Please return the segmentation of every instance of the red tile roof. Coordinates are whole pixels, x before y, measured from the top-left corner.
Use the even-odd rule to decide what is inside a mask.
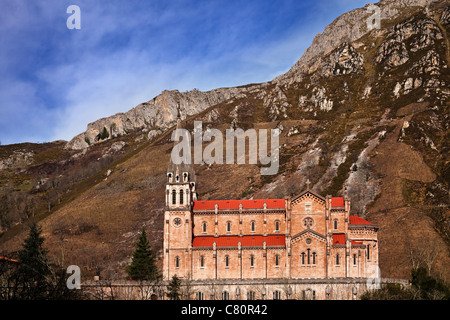
[[[363,219],[358,216],[350,216],[350,224],[355,225],[371,225],[373,224]]]
[[[344,199],[343,197],[332,197],[331,201],[331,205],[332,209],[334,207],[344,207],[345,204]]]
[[[215,237],[211,236],[199,237],[195,237],[193,240],[193,247],[213,247],[213,243],[216,242],[216,247],[238,247],[238,243],[241,242],[241,247],[263,246],[263,242],[265,241],[267,246],[285,246],[285,235],[270,235],[268,236],[225,236]]]
[[[0,256],[0,260],[8,261],[11,262],[18,263],[19,261],[15,259],[11,259],[6,257]]]
[[[333,239],[333,245],[345,245],[346,243],[346,238],[345,234],[334,234],[332,235]]]
[[[257,199],[255,200],[218,200],[198,201],[194,201],[193,210],[215,210],[215,204],[218,204],[218,210],[238,210],[241,202],[243,209],[264,209],[264,204],[265,202],[268,209],[274,209],[285,208],[285,199]]]
[[[333,239],[333,245],[345,245],[346,243],[346,235],[342,233],[343,234],[334,234],[332,235]],[[363,243],[364,242],[360,241],[351,240],[351,244],[354,245],[362,245]]]

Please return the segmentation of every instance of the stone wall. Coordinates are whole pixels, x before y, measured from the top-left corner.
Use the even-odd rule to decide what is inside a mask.
[[[295,280],[277,279],[228,280],[183,281],[180,291],[182,300],[195,300],[199,298],[203,300],[266,300],[279,299],[284,300],[288,299],[303,300],[358,300],[367,290],[373,290],[368,284],[368,279],[299,279]],[[130,281],[87,281],[82,284],[82,289],[89,293],[92,299],[145,300],[155,299],[160,300],[167,300],[167,287],[169,280],[156,283]],[[404,279],[380,279],[380,285],[388,283],[397,283],[405,287],[409,285],[409,281]]]

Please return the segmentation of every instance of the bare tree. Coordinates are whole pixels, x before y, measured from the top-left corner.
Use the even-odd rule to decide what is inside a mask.
[[[263,284],[261,285],[257,285],[254,287],[255,291],[259,294],[256,296],[260,296],[263,300],[267,299],[267,289],[265,285]]]
[[[215,282],[211,282],[209,286],[208,286],[209,288],[210,300],[216,300],[217,298],[217,288]]]
[[[439,246],[435,241],[427,240],[423,240],[418,244],[414,246],[413,244],[409,243],[409,258],[411,265],[413,269],[417,269],[423,266],[428,272],[430,275],[432,271],[437,258],[441,252],[441,248]]]
[[[155,294],[158,292],[158,288],[159,286],[157,282],[159,281],[139,281],[138,287],[139,291],[139,296],[141,300],[150,300],[153,294]]]
[[[283,292],[284,292],[287,299],[290,299],[292,294],[292,289],[289,283],[288,284],[288,279],[284,279],[282,280],[283,286]]]
[[[191,277],[189,272],[183,282],[182,297],[185,300],[189,300],[191,297],[193,293],[191,282]]]

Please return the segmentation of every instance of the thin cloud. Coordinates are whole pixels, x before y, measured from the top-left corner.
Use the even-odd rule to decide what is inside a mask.
[[[311,43],[314,36],[336,17],[336,10],[347,10],[364,5],[363,1],[348,1],[343,5],[335,0],[328,1],[328,7],[313,1],[288,1],[277,3],[270,1],[157,1],[78,1],[81,11],[81,30],[68,30],[65,23],[68,16],[66,9],[73,1],[33,1],[18,0],[7,3],[0,14],[0,39],[3,45],[0,55],[0,69],[3,79],[0,83],[0,140],[4,143],[27,141],[69,140],[86,129],[87,124],[100,118],[127,111],[140,103],[151,99],[165,89],[190,90],[194,88],[204,90],[268,81],[289,69]]]

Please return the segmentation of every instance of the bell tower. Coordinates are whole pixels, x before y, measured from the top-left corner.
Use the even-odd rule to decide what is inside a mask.
[[[197,200],[196,184],[195,174],[191,165],[180,164],[176,165],[171,162],[168,168],[167,174],[166,191],[166,209],[173,210],[178,210],[182,209],[191,210],[192,202]]]
[[[192,212],[193,201],[197,201],[196,182],[195,172],[191,163],[185,163],[175,164],[170,160],[167,173],[165,196],[164,231],[164,240],[163,247],[164,253],[163,278],[169,280],[176,274],[179,278],[185,278],[189,277],[191,268],[190,263],[191,263],[192,233],[193,229]],[[178,112],[177,129],[181,129],[181,120]]]

